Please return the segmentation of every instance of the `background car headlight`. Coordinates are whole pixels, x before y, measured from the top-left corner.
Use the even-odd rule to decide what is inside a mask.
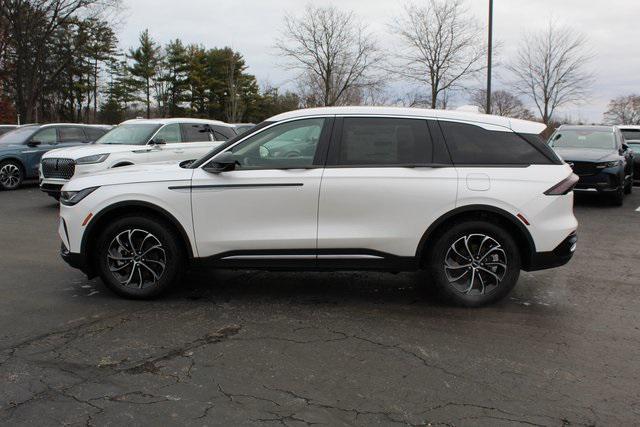
[[[67,206],[71,206],[75,205],[94,191],[100,187],[91,187],[78,191],[62,191],[60,194],[60,203]]]
[[[103,154],[98,154],[90,156],[83,157],[76,160],[76,164],[90,164],[103,162],[108,158],[109,154],[110,153],[105,153]]]
[[[615,161],[612,161],[600,163],[598,163],[596,167],[600,169],[615,167],[619,166],[621,163],[620,159]]]

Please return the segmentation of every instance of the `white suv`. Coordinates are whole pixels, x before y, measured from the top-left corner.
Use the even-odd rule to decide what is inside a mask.
[[[72,178],[81,176],[112,168],[153,162],[194,160],[199,158],[221,143],[236,136],[237,132],[233,126],[220,121],[186,118],[172,118],[170,119],[137,119],[125,121],[99,139],[96,143],[79,147],[63,148],[50,151],[42,157],[40,165],[40,186],[41,190],[58,199],[61,187]]]
[[[516,283],[521,269],[534,270],[564,265],[575,251],[577,222],[573,214],[573,187],[578,178],[537,135],[545,129],[543,124],[486,115],[434,110],[364,107],[337,107],[294,111],[275,116],[225,144],[190,165],[146,165],[74,179],[62,189],[59,229],[64,260],[91,276],[99,275],[107,286],[120,295],[136,298],[154,297],[179,280],[188,265],[203,262],[214,267],[278,270],[378,270],[395,272],[426,269],[430,282],[450,301],[467,306],[478,306],[503,298]]]

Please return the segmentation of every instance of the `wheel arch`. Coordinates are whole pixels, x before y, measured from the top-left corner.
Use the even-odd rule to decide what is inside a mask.
[[[460,207],[448,212],[433,222],[425,232],[420,240],[416,253],[416,258],[422,261],[427,254],[429,249],[429,243],[433,241],[441,232],[453,223],[466,220],[491,219],[495,220],[512,232],[521,253],[522,263],[524,269],[528,268],[532,258],[536,251],[535,243],[530,233],[522,222],[516,217],[510,213],[502,209],[488,205],[469,205]]]
[[[19,156],[13,155],[8,155],[5,157],[0,158],[0,163],[6,161],[14,161],[18,163],[22,170],[25,175],[26,175],[27,169],[24,161]]]
[[[97,213],[89,223],[81,241],[80,253],[86,256],[88,251],[91,250],[91,243],[95,242],[97,234],[112,219],[121,217],[128,214],[146,214],[166,221],[178,232],[181,237],[181,242],[187,252],[188,259],[194,258],[193,249],[188,234],[180,222],[170,213],[164,209],[152,203],[141,201],[122,201],[109,206]]]

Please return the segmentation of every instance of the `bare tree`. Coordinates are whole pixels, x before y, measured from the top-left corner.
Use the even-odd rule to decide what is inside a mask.
[[[529,120],[533,120],[535,117],[532,111],[531,112],[516,95],[504,90],[498,90],[496,91],[492,91],[491,102],[491,110],[492,114],[508,117]],[[486,113],[486,90],[482,89],[474,92],[471,98],[471,104],[478,107],[482,113]]]
[[[286,16],[281,38],[277,42],[276,47],[282,55],[290,61],[289,65],[300,71],[299,86],[301,86],[305,103],[325,106],[344,105],[353,101],[355,93],[360,93],[366,88],[371,89],[381,85],[381,80],[376,75],[375,70],[381,59],[381,55],[373,38],[367,31],[365,25],[357,19],[353,13],[341,11],[335,7],[315,7],[309,4],[301,17]]]
[[[485,48],[480,27],[469,15],[463,0],[429,0],[423,4],[407,3],[404,7],[404,13],[393,21],[391,28],[399,37],[404,47],[396,56],[402,66],[394,67],[394,72],[404,77],[412,79],[428,86],[430,90],[430,104],[433,109],[440,105],[446,105],[446,99],[439,103],[439,98],[458,88],[465,79],[475,75],[486,67],[482,60],[485,54]]]
[[[16,108],[26,123],[34,118],[38,101],[45,86],[56,79],[72,59],[74,55],[68,55],[68,62],[63,61],[51,69],[46,69],[51,41],[57,31],[74,20],[79,14],[83,14],[94,17],[111,10],[120,4],[120,0],[3,0],[0,4],[0,17],[4,22],[10,35],[11,55],[14,66],[12,70],[13,76]]]
[[[548,124],[551,120],[556,109],[564,105],[579,102],[585,100],[588,94],[588,90],[593,80],[593,75],[585,68],[591,58],[586,49],[587,41],[585,37],[574,30],[567,27],[562,27],[550,22],[546,29],[539,33],[526,35],[518,49],[518,53],[514,61],[506,67],[515,75],[514,89],[519,93],[533,100],[544,123]]]
[[[604,114],[604,120],[608,123],[616,125],[616,124],[633,125],[640,125],[640,95],[631,94],[631,95],[618,97],[610,101],[607,111]]]

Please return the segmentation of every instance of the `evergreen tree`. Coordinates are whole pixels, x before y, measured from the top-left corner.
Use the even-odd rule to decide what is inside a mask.
[[[129,67],[129,71],[132,79],[131,84],[138,92],[142,92],[143,96],[142,100],[146,106],[146,117],[151,118],[151,92],[154,81],[158,73],[158,68],[159,64],[162,60],[161,49],[149,34],[148,30],[144,30],[139,37],[140,46],[135,49],[130,49],[128,57],[133,62]]]

